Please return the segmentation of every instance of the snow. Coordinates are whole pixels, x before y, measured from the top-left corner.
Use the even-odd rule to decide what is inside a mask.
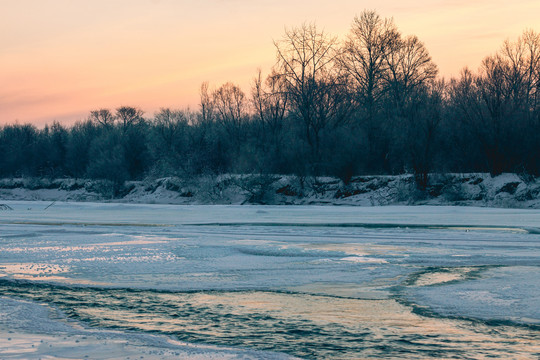
[[[55,225],[102,225],[150,227],[174,226],[191,224],[204,225],[230,225],[234,224],[279,226],[285,225],[308,226],[312,225],[357,226],[413,226],[417,225],[438,227],[453,226],[461,228],[490,227],[502,230],[506,227],[533,231],[540,227],[540,210],[441,206],[419,206],[415,207],[405,206],[361,207],[341,206],[330,209],[325,206],[287,206],[217,205],[213,206],[197,205],[180,206],[174,205],[147,205],[116,203],[88,203],[56,202],[50,208],[44,209],[52,204],[46,202],[18,201],[3,201],[15,210],[1,212],[0,221],[4,223]]]
[[[339,179],[328,177],[312,177],[298,178],[293,176],[273,175],[237,175],[203,176],[188,178],[165,178],[126,182],[113,198],[113,185],[105,181],[78,179],[0,179],[0,199],[9,200],[78,201],[99,201],[156,204],[223,204],[308,205],[344,205],[367,206],[392,205],[450,205],[483,206],[507,208],[540,208],[540,180],[514,174],[503,174],[496,176],[485,174],[431,174],[428,186],[424,189],[417,188],[413,175],[381,176],[354,176],[347,185]]]
[[[84,358],[155,358],[222,359],[245,358],[336,357],[329,349],[340,348],[340,356],[397,358],[406,351],[416,358],[452,358],[448,343],[456,345],[467,355],[532,358],[539,352],[537,339],[540,320],[540,210],[441,206],[395,206],[373,207],[342,206],[170,205],[120,203],[2,201],[14,210],[0,211],[0,358]],[[422,345],[407,345],[413,335],[440,352],[421,352]],[[490,321],[505,323],[494,336]]]

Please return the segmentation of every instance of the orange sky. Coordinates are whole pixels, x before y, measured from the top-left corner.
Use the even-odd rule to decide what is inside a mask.
[[[103,107],[114,108],[123,105],[139,106],[149,115],[161,107],[198,107],[198,88],[204,80],[216,86],[228,80],[240,84],[246,92],[259,67],[266,73],[275,61],[273,40],[281,37],[285,27],[297,26],[305,22],[313,22],[330,33],[341,36],[347,32],[354,16],[364,9],[375,9],[382,17],[393,17],[399,29],[405,34],[415,34],[424,42],[444,76],[456,75],[466,64],[475,70],[483,57],[497,50],[506,38],[514,39],[528,27],[540,32],[540,0],[501,1],[497,0],[363,0],[118,0],[0,0],[0,123],[30,122],[39,126],[57,120],[66,125],[85,118],[90,110]]]

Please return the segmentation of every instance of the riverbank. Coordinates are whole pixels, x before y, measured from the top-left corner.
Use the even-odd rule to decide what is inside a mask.
[[[186,178],[171,177],[127,182],[119,184],[101,180],[20,178],[0,180],[0,200],[16,200],[124,202],[133,203],[164,204],[235,204],[294,205],[346,205],[369,206],[398,205],[447,205],[516,208],[540,208],[540,179],[510,174],[504,174],[494,177],[488,174],[477,173],[473,174],[430,174],[427,186],[419,186],[413,175],[381,176],[361,176],[353,177],[346,183],[337,178],[327,177],[303,177],[276,175],[234,175],[202,176]]]

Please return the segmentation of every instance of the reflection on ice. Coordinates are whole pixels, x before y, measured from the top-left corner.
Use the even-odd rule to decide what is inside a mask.
[[[69,288],[0,282],[0,289],[7,295],[15,295],[56,305],[70,317],[98,327],[156,332],[172,335],[181,340],[193,342],[210,342],[220,345],[232,345],[262,350],[279,351],[307,358],[399,358],[405,354],[414,359],[465,357],[475,354],[481,357],[526,358],[540,350],[536,331],[508,326],[493,327],[465,320],[447,320],[416,315],[409,308],[391,299],[370,300],[286,292],[251,291],[231,292],[202,292],[184,293],[81,288]]]
[[[387,263],[387,261],[383,259],[376,259],[363,256],[349,256],[339,259],[343,261],[348,261],[358,263],[372,263],[383,264]]]
[[[69,267],[51,264],[37,263],[32,263],[28,264],[2,264],[0,267],[0,276],[7,276],[7,274],[20,275],[27,275],[36,277],[39,276],[44,276],[61,273],[69,271]]]
[[[167,337],[144,334],[128,333],[118,331],[89,329],[78,326],[72,322],[67,324],[58,319],[58,315],[50,312],[46,307],[25,301],[8,299],[0,296],[0,359],[80,359],[84,358],[97,359],[143,359],[160,360],[164,359],[217,360],[242,359],[246,360],[261,359],[281,360],[293,358],[282,354],[235,349],[205,345],[197,345],[184,343]]]

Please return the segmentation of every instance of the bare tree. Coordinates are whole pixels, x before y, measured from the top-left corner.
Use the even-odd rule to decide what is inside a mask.
[[[95,110],[91,111],[90,114],[89,119],[93,122],[101,125],[105,127],[109,127],[113,125],[116,118],[111,112],[109,109],[101,108],[103,109]]]
[[[206,123],[213,121],[214,111],[214,103],[212,97],[212,95],[209,90],[209,82],[203,82],[200,89],[199,93],[200,97],[200,109],[201,121]]]
[[[396,41],[392,49],[385,58],[387,68],[384,74],[388,91],[386,113],[387,128],[389,135],[389,152],[397,159],[401,159],[403,168],[414,171],[419,187],[423,189],[427,184],[427,175],[430,169],[432,154],[428,152],[433,151],[432,144],[437,129],[440,109],[439,93],[436,89],[434,81],[438,71],[423,43],[415,36],[407,36]],[[399,161],[393,161],[399,165]]]
[[[153,144],[152,148],[154,161],[154,169],[172,174],[177,173],[179,169],[185,170],[188,163],[185,158],[188,147],[187,135],[189,116],[188,111],[176,110],[172,110],[168,108],[161,108],[159,112],[155,113],[153,121]]]
[[[520,40],[525,43],[526,61],[526,78],[528,102],[531,109],[535,111],[536,115],[540,110],[540,34],[531,30],[526,30]]]
[[[120,123],[124,132],[125,132],[132,126],[143,120],[142,116],[143,116],[144,112],[139,108],[126,106],[123,106],[116,109],[116,117]]]
[[[465,68],[461,70],[459,79],[452,78],[448,88],[450,105],[459,112],[459,117],[469,124],[471,124],[476,120],[482,118],[482,111],[480,105],[480,98],[477,80],[477,76],[473,74],[469,68]]]
[[[174,146],[175,140],[180,134],[183,128],[187,127],[187,118],[184,113],[180,110],[172,110],[168,108],[161,108],[159,112],[154,115],[154,124],[156,128],[160,137],[170,151],[175,151]]]
[[[534,162],[525,160],[532,153],[536,152],[536,144],[538,139],[531,130],[540,128],[540,35],[529,30],[514,42],[507,40],[497,53],[484,59],[478,75],[474,81],[479,94],[478,105],[480,112],[475,128],[490,172],[497,174],[506,171],[521,171],[528,166],[524,164]],[[536,172],[537,166],[533,166],[532,172]],[[520,142],[520,146],[514,145]]]
[[[477,77],[477,83],[480,90],[481,96],[489,115],[493,122],[493,126],[499,126],[501,120],[509,114],[513,98],[512,93],[519,91],[515,87],[510,80],[513,77],[510,75],[511,67],[507,61],[497,54],[495,55],[486,57],[482,62],[480,77]]]
[[[395,48],[390,51],[386,57],[386,61],[388,69],[385,73],[386,77],[385,79],[391,92],[391,96],[401,116],[404,116],[403,112],[414,94],[415,90],[434,80],[438,72],[437,66],[436,66],[423,43],[415,36],[408,36],[404,39],[401,39],[395,43]]]
[[[262,127],[262,136],[269,136],[273,145],[279,145],[279,136],[283,128],[285,116],[286,116],[289,98],[285,86],[284,79],[274,72],[269,75],[263,83],[261,71],[259,68],[257,77],[253,81],[251,96],[251,103],[260,122]]]
[[[445,103],[447,102],[448,87],[444,79],[436,81],[430,82],[428,86],[425,86],[419,95],[420,99],[419,109],[416,113],[414,121],[408,128],[408,140],[407,148],[410,155],[410,160],[417,184],[421,189],[425,189],[428,184],[428,174],[433,168],[436,151],[436,143],[439,132],[440,124],[442,120]]]
[[[335,65],[337,53],[337,38],[328,36],[324,31],[319,31],[314,24],[305,24],[300,27],[287,29],[282,40],[274,42],[277,50],[277,62],[275,68],[276,74],[284,84],[288,100],[290,113],[303,123],[304,133],[315,161],[318,162],[320,158],[321,131],[326,128],[338,126],[346,120],[343,103],[345,85]]]
[[[388,67],[386,59],[395,48],[398,42],[400,35],[392,19],[383,19],[374,11],[367,10],[354,18],[350,32],[344,44],[342,53],[339,59],[339,64],[352,79],[353,88],[356,100],[365,112],[369,122],[373,119],[375,111],[384,92],[384,77]]]
[[[521,108],[527,111],[536,110],[540,104],[540,35],[531,30],[526,30],[523,35],[514,42],[506,40],[498,54],[498,61],[506,64],[507,68],[506,78],[509,85],[513,104],[515,108]]]
[[[218,119],[229,135],[232,139],[240,140],[241,134],[241,128],[247,117],[247,105],[244,92],[240,88],[240,87],[229,82],[227,82],[212,93],[212,100],[218,116]]]

